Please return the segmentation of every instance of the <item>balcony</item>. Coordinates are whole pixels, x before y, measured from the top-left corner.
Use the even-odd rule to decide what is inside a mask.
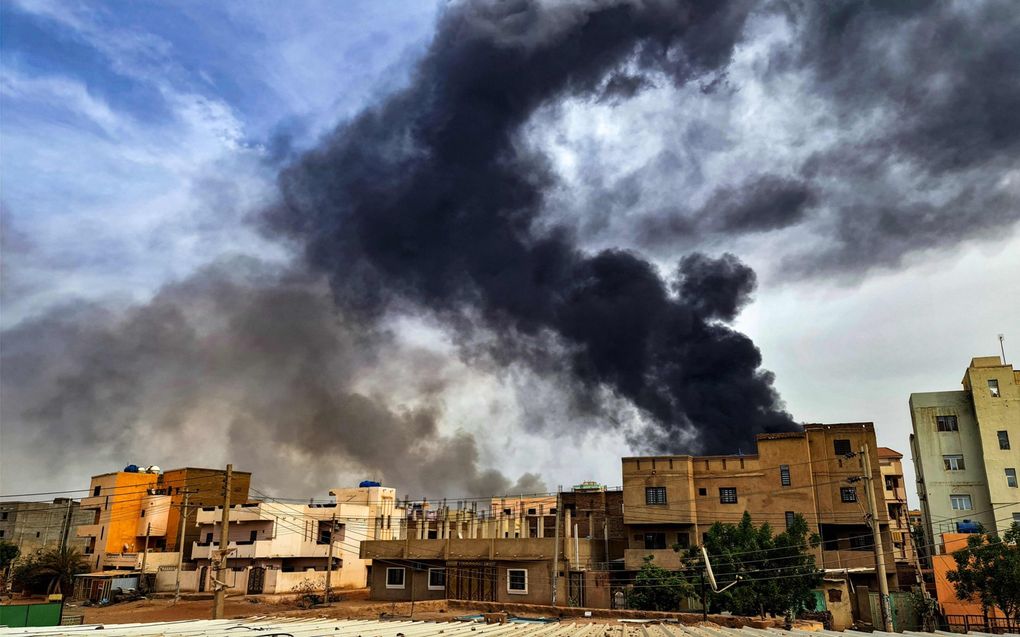
[[[649,549],[638,548],[634,549],[625,549],[624,554],[624,565],[626,570],[638,570],[644,565],[644,558],[651,556],[654,558],[652,563],[656,566],[668,569],[677,569],[681,568],[681,560],[682,552],[678,552],[671,549]]]
[[[76,537],[83,538],[99,537],[103,525],[95,524],[90,525],[81,525],[75,528]]]
[[[284,505],[276,505],[273,512],[264,509],[261,503],[251,503],[230,506],[229,521],[233,523],[269,520],[273,520],[281,515],[289,515],[283,509]],[[220,524],[222,520],[222,511],[215,507],[205,507],[198,510],[197,515],[197,524]]]
[[[118,569],[135,569],[139,568],[141,561],[141,553],[107,553],[103,560],[103,566]]]
[[[229,542],[228,548],[235,549],[229,555],[229,559],[285,558],[310,557],[308,558],[328,557],[329,544],[318,544],[311,542],[289,542],[277,540],[259,540],[254,542]],[[194,543],[192,553],[192,559],[214,559],[219,547],[218,542],[213,544],[201,543]]]

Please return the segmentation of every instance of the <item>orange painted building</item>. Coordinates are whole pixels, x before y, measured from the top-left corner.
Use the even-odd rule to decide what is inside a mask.
[[[957,596],[955,586],[948,578],[948,573],[956,569],[956,562],[952,555],[953,552],[965,548],[969,534],[955,533],[942,533],[943,549],[939,555],[933,555],[931,559],[936,587],[936,595],[944,615],[973,615],[980,616],[983,612],[979,601],[962,600]],[[996,607],[989,615],[990,617],[1005,618],[1005,615]]]
[[[85,553],[91,568],[96,570],[135,569],[140,564],[139,554],[147,548],[154,553],[177,551],[180,539],[181,513],[185,492],[190,492],[188,518],[185,525],[184,558],[189,559],[193,542],[197,540],[196,512],[200,507],[222,504],[225,472],[218,469],[184,468],[161,472],[156,467],[151,470],[122,471],[92,476],[88,497],[82,498],[81,509],[94,511],[93,523],[77,527],[77,537],[87,539]],[[232,480],[231,501],[235,503],[247,502],[251,473],[234,471]]]

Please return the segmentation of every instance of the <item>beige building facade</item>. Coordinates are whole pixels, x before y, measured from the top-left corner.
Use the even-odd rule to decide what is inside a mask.
[[[623,513],[629,541],[624,557],[626,570],[637,570],[646,556],[652,556],[655,564],[668,568],[679,568],[681,553],[672,549],[699,545],[714,522],[737,523],[746,510],[757,525],[767,521],[775,530],[782,531],[797,513],[804,517],[811,532],[818,532],[823,541],[815,551],[817,564],[826,570],[851,572],[855,584],[874,584],[875,566],[871,531],[866,521],[867,495],[862,477],[863,463],[859,450],[866,444],[871,454],[872,476],[879,505],[877,517],[883,539],[887,581],[895,587],[895,563],[887,509],[882,503],[882,480],[873,423],[851,423],[843,424],[807,424],[802,432],[758,435],[756,454],[720,456],[664,456],[623,458]]]
[[[962,379],[962,390],[911,394],[909,402],[912,420],[911,451],[916,474],[926,544],[935,548],[940,534],[969,530],[975,522],[987,530],[1002,533],[1015,521],[1020,521],[1020,487],[1017,482],[1020,469],[1020,373],[997,356],[973,358]]]

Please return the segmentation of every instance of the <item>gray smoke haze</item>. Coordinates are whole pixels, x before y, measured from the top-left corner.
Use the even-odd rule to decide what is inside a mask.
[[[233,459],[239,469],[254,471],[256,484],[296,492],[345,484],[357,478],[378,478],[413,495],[527,493],[546,490],[536,475],[526,474],[514,483],[497,471],[480,467],[476,440],[466,431],[442,436],[436,423],[443,413],[437,397],[443,388],[442,364],[428,351],[400,350],[389,335],[372,327],[351,323],[338,314],[325,285],[313,277],[242,258],[215,264],[161,290],[149,304],[116,309],[87,303],[61,307],[8,330],[3,334],[2,414],[6,443],[31,448],[38,466],[72,465],[81,449],[109,463],[109,471],[130,462],[158,462],[174,466]],[[394,406],[384,387],[356,388],[357,381],[382,355],[399,357],[407,375],[390,379],[391,384],[418,383],[416,405]]]
[[[1012,230],[1020,217],[1020,13],[1012,2],[726,2],[715,0],[480,1],[450,4],[439,18],[433,41],[404,89],[382,98],[300,155],[283,139],[270,148],[272,161],[291,161],[279,178],[280,200],[258,216],[262,230],[300,255],[284,270],[248,260],[223,261],[160,290],[150,303],[128,306],[85,302],[57,307],[4,331],[0,406],[6,443],[40,450],[42,463],[75,463],[75,449],[99,450],[114,465],[158,455],[166,463],[195,464],[229,446],[236,465],[255,470],[257,483],[292,489],[331,486],[338,471],[379,478],[413,494],[530,492],[544,489],[536,474],[509,478],[485,465],[472,433],[442,433],[443,396],[452,378],[441,355],[400,344],[388,327],[396,317],[426,317],[441,324],[469,369],[524,365],[582,417],[571,423],[543,417],[542,405],[528,405],[527,431],[622,430],[635,450],[722,453],[750,447],[755,433],[796,429],[753,342],[730,326],[752,295],[759,277],[732,252],[763,250],[783,278],[862,276],[874,267],[897,267],[908,255]],[[621,404],[640,412],[636,423],[617,418]]]

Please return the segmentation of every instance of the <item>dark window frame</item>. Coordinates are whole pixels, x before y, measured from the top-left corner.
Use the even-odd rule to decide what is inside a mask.
[[[936,427],[938,432],[959,432],[959,423],[957,415],[938,415],[935,417],[936,421]]]
[[[996,432],[1000,450],[1010,450],[1010,443],[1008,434],[1008,430],[1000,430]]]
[[[738,492],[736,487],[719,487],[719,499],[721,504],[738,504]]]
[[[858,497],[856,487],[851,486],[849,487],[841,487],[840,491],[841,503],[853,503],[858,502]]]
[[[781,486],[787,487],[792,485],[792,483],[789,465],[782,464],[784,465],[780,465],[780,480]]]
[[[845,456],[852,453],[853,449],[850,439],[833,439],[833,448],[835,456]]]
[[[665,486],[654,486],[650,487],[645,487],[645,499],[646,505],[658,506],[667,504],[667,495]]]

